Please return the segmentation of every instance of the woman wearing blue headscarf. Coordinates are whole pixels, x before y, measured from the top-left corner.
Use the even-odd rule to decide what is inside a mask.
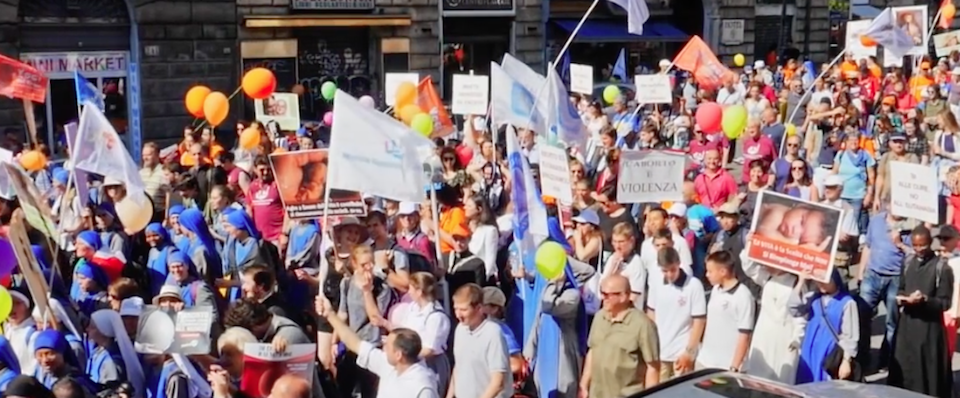
[[[309,298],[311,294],[313,283],[306,279],[318,272],[320,261],[320,231],[316,220],[300,220],[295,222],[290,232],[286,255],[287,280],[285,294],[286,301],[300,311],[308,309]],[[301,279],[298,275],[305,278]]]
[[[109,299],[106,289],[110,286],[106,275],[100,267],[92,263],[82,260],[75,265],[74,274],[74,283],[77,287],[77,294],[71,296],[82,314],[89,315],[98,310],[106,308],[110,308]]]
[[[208,284],[212,284],[215,280],[221,277],[222,269],[221,259],[217,249],[216,242],[202,214],[199,210],[191,208],[184,211],[179,218],[179,222],[182,231],[190,240],[189,249],[185,252],[195,267],[197,272]]]
[[[806,282],[801,277],[794,295],[787,303],[793,315],[807,319],[806,329],[800,350],[800,357],[796,378],[796,384],[824,381],[838,378],[837,370],[832,370],[833,374],[828,373],[823,364],[837,345],[842,349],[844,359],[858,357],[859,339],[866,336],[859,336],[860,324],[858,307],[854,297],[848,291],[846,285],[838,272],[834,270],[829,283],[816,282],[817,288],[812,290],[801,296],[798,289]]]
[[[29,336],[28,342],[28,346],[33,347],[33,341],[38,337],[37,331],[48,329],[53,329],[61,332],[74,356],[77,360],[79,364],[85,364],[87,356],[87,346],[84,340],[84,336],[78,327],[80,318],[74,309],[70,307],[69,301],[53,299],[48,301],[49,306],[49,310],[53,315],[53,317],[45,316],[41,312],[39,306],[35,306],[31,314],[36,323],[35,332]],[[25,367],[23,361],[21,361],[21,369],[23,373],[32,373],[36,366],[36,361]]]
[[[107,309],[93,313],[86,331],[89,339],[94,345],[89,358],[86,363],[86,372],[92,381],[100,386],[102,390],[115,388],[121,382],[128,381],[134,386],[142,386],[144,382],[144,376],[140,361],[125,328],[120,315],[115,311]],[[143,398],[142,389],[138,389],[135,393],[136,397]]]
[[[216,297],[208,284],[200,278],[195,268],[190,261],[182,252],[176,251],[171,251],[167,256],[168,275],[167,284],[177,286],[180,290],[180,295],[185,307],[208,306],[213,308],[215,318],[217,317],[218,311]]]
[[[160,288],[165,284],[168,275],[167,258],[170,252],[179,250],[173,245],[168,232],[160,223],[151,223],[146,227],[145,232],[146,240],[151,248],[148,255],[147,262],[147,279],[149,282],[149,293],[151,298],[159,293]]]
[[[113,203],[105,202],[98,206],[95,214],[96,220],[96,226],[100,233],[101,246],[106,250],[113,253],[123,253],[125,257],[129,257],[129,247],[128,243],[129,239],[118,220]]]
[[[87,396],[92,396],[97,389],[85,374],[80,371],[80,364],[69,348],[67,341],[58,330],[48,329],[38,333],[33,346],[35,355],[38,365],[33,375],[47,388],[52,388],[57,381],[67,378],[71,378],[79,382]]]
[[[179,221],[180,216],[185,209],[182,205],[172,205],[168,211],[166,223],[169,236],[171,237],[171,242],[180,250],[184,252],[189,252],[190,244],[190,239],[183,234]]]
[[[226,219],[225,228],[229,236],[224,249],[224,259],[223,276],[228,282],[223,285],[230,285],[226,297],[230,303],[242,297],[239,287],[240,279],[240,273],[249,266],[257,264],[263,265],[267,263],[265,254],[261,247],[261,237],[252,220],[245,211],[236,211],[226,212]]]
[[[20,365],[19,361],[14,352],[11,343],[4,337],[0,336],[0,391],[5,391],[9,383],[21,373]]]

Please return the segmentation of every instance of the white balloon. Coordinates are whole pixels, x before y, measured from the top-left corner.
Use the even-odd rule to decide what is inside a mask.
[[[154,214],[152,202],[145,196],[139,198],[142,204],[138,203],[129,194],[114,205],[119,220],[128,234],[134,234],[143,230],[150,222]]]
[[[375,108],[376,106],[375,100],[370,96],[369,95],[365,95],[360,98],[359,97],[359,102],[363,105],[371,109]]]

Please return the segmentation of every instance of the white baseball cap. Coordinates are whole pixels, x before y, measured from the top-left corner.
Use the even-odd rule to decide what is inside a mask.
[[[834,174],[830,174],[825,178],[824,182],[824,186],[827,187],[838,186],[842,186],[843,182],[842,178],[838,175]]]
[[[419,205],[414,202],[401,202],[398,206],[398,213],[396,214],[402,215],[419,214]]]
[[[686,217],[686,215],[688,208],[686,204],[677,202],[672,204],[669,208],[668,215],[672,216],[681,217]]]
[[[138,317],[142,314],[142,310],[144,305],[144,300],[140,297],[131,297],[121,301],[121,304],[119,312],[120,316],[127,316]]]

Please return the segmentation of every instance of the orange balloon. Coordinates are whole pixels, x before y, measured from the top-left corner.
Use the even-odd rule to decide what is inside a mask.
[[[407,105],[415,103],[418,95],[417,89],[416,85],[410,82],[402,82],[397,88],[395,95],[395,103],[394,107],[398,109],[402,108]]]
[[[199,118],[204,116],[204,101],[211,91],[208,87],[202,86],[195,86],[189,89],[185,97],[185,106],[189,113],[195,117]]]
[[[258,129],[254,127],[249,127],[244,129],[239,137],[240,147],[244,149],[250,150],[256,148],[260,145],[261,135]]]
[[[942,9],[941,14],[941,21],[951,20],[955,17],[956,13],[956,6],[951,2],[945,5]]]
[[[269,69],[263,68],[253,68],[244,74],[241,85],[244,92],[247,96],[253,99],[265,99],[275,92],[277,82],[275,76]]]
[[[877,42],[875,41],[871,38],[867,36],[860,36],[860,40],[861,44],[865,47],[873,47],[877,46]]]
[[[203,106],[203,113],[208,123],[212,126],[216,127],[223,123],[229,114],[229,99],[221,92],[212,92],[205,98]]]
[[[399,114],[402,122],[407,125],[410,125],[414,117],[423,111],[415,104],[407,104],[400,108]]]
[[[43,170],[47,164],[47,158],[41,151],[32,150],[23,153],[19,159],[23,168],[30,172],[33,172]]]

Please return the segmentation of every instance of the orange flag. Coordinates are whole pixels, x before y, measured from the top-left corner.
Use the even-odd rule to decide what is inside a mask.
[[[444,105],[433,84],[431,76],[427,76],[420,81],[418,85],[418,96],[417,105],[424,111],[431,115],[434,120],[434,130],[430,138],[444,137],[455,132],[455,128],[449,115]]]
[[[694,78],[698,85],[704,88],[713,89],[721,86],[725,78],[731,77],[735,77],[731,71],[724,65],[719,60],[706,43],[698,36],[693,36],[684,47],[677,55],[674,60],[674,66],[679,69],[693,73]]]
[[[956,12],[956,9],[952,1],[953,0],[943,0],[940,6],[939,12],[940,14],[939,26],[943,29],[948,29],[952,26],[954,17]]]

